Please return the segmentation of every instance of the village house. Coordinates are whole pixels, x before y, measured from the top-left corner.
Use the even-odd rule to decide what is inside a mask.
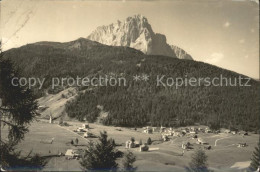
[[[181,133],[177,131],[175,131],[173,135],[173,136],[177,136],[180,137],[181,135]]]
[[[162,134],[162,137],[163,141],[168,141],[169,140],[168,135],[164,134]]]
[[[182,130],[181,133],[180,137],[181,136],[182,137],[186,135],[186,134],[185,130]]]
[[[205,133],[205,129],[203,128],[199,128],[199,131],[203,133]]]
[[[135,148],[136,146],[134,142],[130,140],[127,140],[125,144],[125,148],[130,149],[131,148]]]
[[[83,128],[77,128],[77,130],[75,131],[80,132],[86,132],[88,131]]]
[[[181,132],[186,134],[188,132],[186,131],[188,130],[184,129],[182,130],[181,131]]]
[[[173,132],[174,131],[172,127],[171,126],[168,130],[168,132]]]
[[[166,132],[166,129],[168,128],[161,126],[160,130],[161,134],[162,132]]]
[[[91,133],[89,132],[85,132],[87,133],[84,133],[83,137],[86,138],[94,137],[95,136]]]
[[[189,143],[191,142],[186,142],[188,143],[183,143],[182,145],[182,149],[190,149],[191,144]]]
[[[238,143],[238,147],[246,147],[248,145],[245,143]]]
[[[190,131],[190,134],[197,134],[197,131]]]
[[[144,129],[143,132],[148,134],[152,134],[153,131],[151,127],[148,126],[143,128]]]
[[[190,127],[189,129],[189,133],[196,133],[197,135],[198,130],[199,132],[198,128],[194,127]]]
[[[235,135],[237,134],[237,131],[231,131],[232,134]]]
[[[197,138],[197,142],[195,143],[200,144],[207,144],[207,142],[206,142],[201,138]]]
[[[82,124],[82,128],[85,129],[89,129],[89,124]]]
[[[205,133],[212,133],[212,131],[208,128],[206,128],[205,131]]]
[[[152,131],[155,132],[160,132],[160,128],[158,127],[152,127]]]
[[[80,156],[77,150],[72,149],[68,149],[65,154],[66,159],[72,159],[76,158]]]
[[[231,133],[231,131],[227,129],[227,130],[224,131],[224,133]]]

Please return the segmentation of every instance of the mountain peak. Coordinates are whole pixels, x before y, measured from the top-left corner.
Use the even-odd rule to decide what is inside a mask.
[[[175,46],[170,46],[167,42],[166,36],[162,34],[154,33],[154,32],[146,17],[141,14],[137,14],[126,18],[126,20],[122,22],[118,20],[117,22],[106,26],[100,26],[87,37],[89,39],[103,44],[115,46],[125,46],[134,48],[141,51],[146,54],[157,55],[163,55],[172,57],[176,57],[182,59],[192,59],[190,55],[189,55],[183,50]]]
[[[135,15],[127,17],[126,21],[132,20],[136,20],[141,21],[145,23],[148,23],[148,19],[144,16],[142,14],[139,14]]]

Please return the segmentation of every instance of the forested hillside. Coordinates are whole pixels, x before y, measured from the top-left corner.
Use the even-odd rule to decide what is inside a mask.
[[[141,52],[130,48],[107,46],[81,38],[75,41],[64,43],[56,43],[44,42],[27,45],[20,48],[10,50],[5,53],[5,58],[11,59],[25,77],[45,77],[47,80],[44,85],[44,90],[34,90],[37,96],[43,96],[46,89],[50,93],[54,93],[65,88],[61,88],[54,90],[50,89],[51,81],[51,77],[76,77],[112,75],[125,77],[127,81],[127,86],[80,87],[79,90],[87,90],[83,93],[80,93],[77,98],[66,105],[66,111],[69,116],[81,120],[86,119],[91,122],[94,122],[98,116],[100,111],[97,107],[99,105],[103,106],[103,110],[108,112],[108,116],[102,120],[105,125],[128,126],[143,126],[149,124],[155,126],[182,126],[197,123],[209,125],[217,125],[228,128],[231,127],[247,130],[257,130],[259,123],[259,82],[252,80],[250,82],[251,87],[227,86],[219,87],[213,86],[183,86],[178,88],[172,87],[156,86],[156,77],[163,75],[171,77],[189,78],[193,77],[198,78],[212,78],[222,76],[229,78],[239,78],[239,74],[210,65],[205,63],[162,56],[151,56],[145,55]],[[149,81],[133,81],[133,75],[149,74]]]

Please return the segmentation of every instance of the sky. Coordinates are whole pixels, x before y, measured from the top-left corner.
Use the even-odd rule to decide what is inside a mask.
[[[137,1],[119,0],[109,1],[69,0],[3,0],[1,3],[1,30],[2,46],[3,50],[21,46],[30,43],[42,41],[48,41],[65,42],[74,40],[80,37],[86,37],[99,26],[114,23],[118,20],[123,20],[130,16],[137,14],[141,14],[145,16],[152,27],[154,32],[166,35],[167,41],[170,44],[177,45],[186,51],[197,61],[202,61],[255,78],[259,78],[259,0],[192,0],[149,0]]]

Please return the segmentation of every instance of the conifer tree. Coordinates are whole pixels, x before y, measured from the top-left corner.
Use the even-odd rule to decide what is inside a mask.
[[[117,158],[121,156],[121,152],[116,149],[115,148],[115,144],[113,144],[113,139],[108,139],[107,133],[104,131],[105,132],[101,132],[99,138],[99,142],[95,144],[91,140],[89,143],[80,163],[82,167],[86,170],[107,170],[116,171],[118,167],[118,163],[116,161]]]
[[[188,172],[212,172],[212,170],[209,170],[208,167],[207,160],[207,156],[204,151],[200,148],[197,150],[196,150],[192,156],[192,159],[190,163],[188,168],[187,169]]]
[[[150,145],[152,144],[152,141],[150,137],[149,137],[147,141],[147,144]]]
[[[260,165],[260,157],[259,159],[260,155],[260,143],[259,141],[257,147],[255,147],[255,151],[253,153],[251,160],[250,169],[254,170],[254,171],[258,169]]]
[[[4,59],[3,54],[0,49],[0,117],[1,129],[5,127],[8,129],[8,134],[7,138],[1,137],[0,140],[0,149],[1,151],[0,156],[1,164],[1,168],[11,170],[16,167],[25,168],[23,169],[35,167],[33,168],[38,169],[43,168],[46,163],[44,159],[37,154],[31,156],[31,152],[25,157],[21,156],[21,150],[20,152],[16,150],[16,146],[20,141],[24,139],[24,135],[29,131],[28,127],[30,123],[36,116],[37,104],[34,97],[32,93],[28,88],[20,86],[17,82],[11,84],[14,77],[19,78],[19,74],[14,68],[12,63],[10,60]]]
[[[124,158],[122,163],[123,163],[124,170],[129,171],[135,171],[137,168],[133,166],[134,162],[136,161],[136,157],[132,152],[128,151],[126,151],[128,152],[124,154]]]

